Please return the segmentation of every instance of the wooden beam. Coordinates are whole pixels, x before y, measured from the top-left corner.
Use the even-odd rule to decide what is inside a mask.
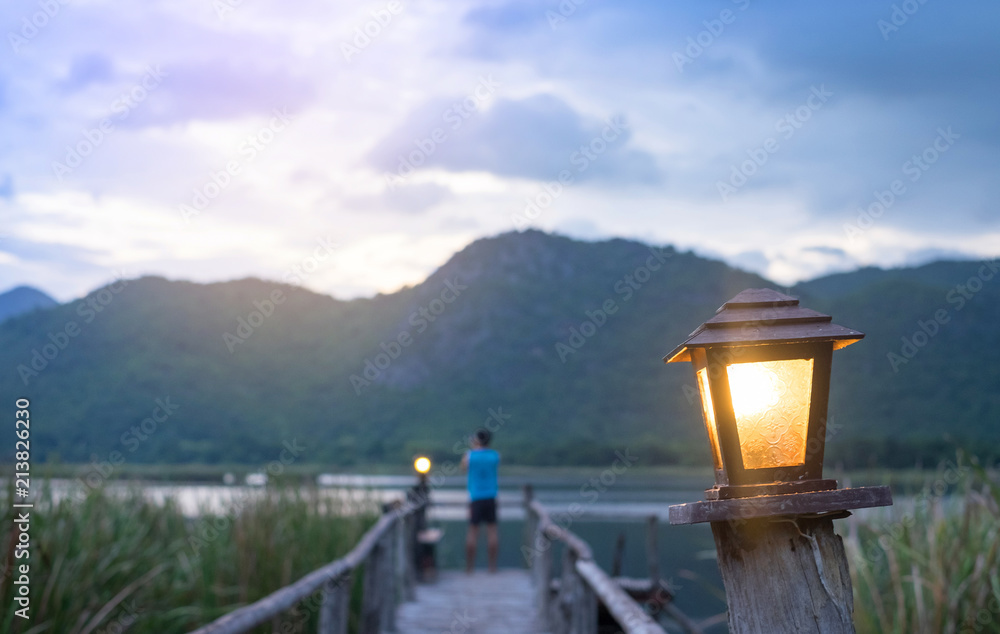
[[[853,509],[892,505],[891,490],[886,486],[873,486],[804,493],[773,495],[706,501],[669,506],[669,522],[673,525],[739,520],[761,517],[832,513]]]
[[[665,634],[664,630],[624,591],[595,563],[591,560],[576,560],[575,567],[580,576],[593,591],[597,598],[608,610],[626,634]]]

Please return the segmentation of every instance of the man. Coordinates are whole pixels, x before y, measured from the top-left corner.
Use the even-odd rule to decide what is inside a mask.
[[[488,447],[491,439],[490,431],[480,428],[470,439],[471,450],[462,457],[462,469],[468,473],[467,484],[470,497],[469,524],[466,541],[466,572],[471,574],[474,569],[480,523],[486,525],[488,559],[490,572],[495,572],[497,567],[498,548],[497,505],[499,453]]]

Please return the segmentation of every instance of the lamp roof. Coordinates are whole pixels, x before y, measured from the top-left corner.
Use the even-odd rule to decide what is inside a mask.
[[[832,341],[835,350],[856,342],[864,337],[864,333],[832,323],[831,316],[800,306],[797,299],[770,289],[748,289],[739,293],[721,306],[713,317],[700,326],[681,344],[664,357],[666,363],[691,361],[690,348],[718,346],[737,346]]]

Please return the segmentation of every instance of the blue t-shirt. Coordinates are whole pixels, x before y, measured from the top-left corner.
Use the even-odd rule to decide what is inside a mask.
[[[489,499],[497,497],[498,487],[498,475],[499,453],[493,449],[481,448],[469,451],[468,468],[468,489],[471,500]]]

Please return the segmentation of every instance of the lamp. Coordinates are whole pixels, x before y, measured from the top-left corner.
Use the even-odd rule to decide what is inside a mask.
[[[748,289],[735,296],[663,359],[668,363],[686,361],[693,364],[715,470],[715,486],[705,492],[707,500],[670,506],[668,518],[672,526],[711,522],[721,576],[726,589],[731,633],[767,632],[777,634],[853,633],[851,582],[843,542],[834,532],[832,520],[850,515],[849,510],[892,505],[891,492],[886,485],[838,489],[835,481],[822,478],[832,352],[862,339],[863,333],[831,323],[831,317],[803,307],[793,298],[769,289]]]
[[[687,361],[693,364],[715,470],[715,486],[706,491],[706,498],[712,500],[836,489],[836,481],[822,478],[827,409],[832,352],[860,340],[865,334],[833,323],[830,316],[799,306],[799,300],[769,289],[747,289],[726,302],[717,312],[663,359],[667,363]]]
[[[418,456],[414,461],[413,465],[415,470],[422,475],[426,474],[430,471],[432,464],[430,459],[425,456]]]

